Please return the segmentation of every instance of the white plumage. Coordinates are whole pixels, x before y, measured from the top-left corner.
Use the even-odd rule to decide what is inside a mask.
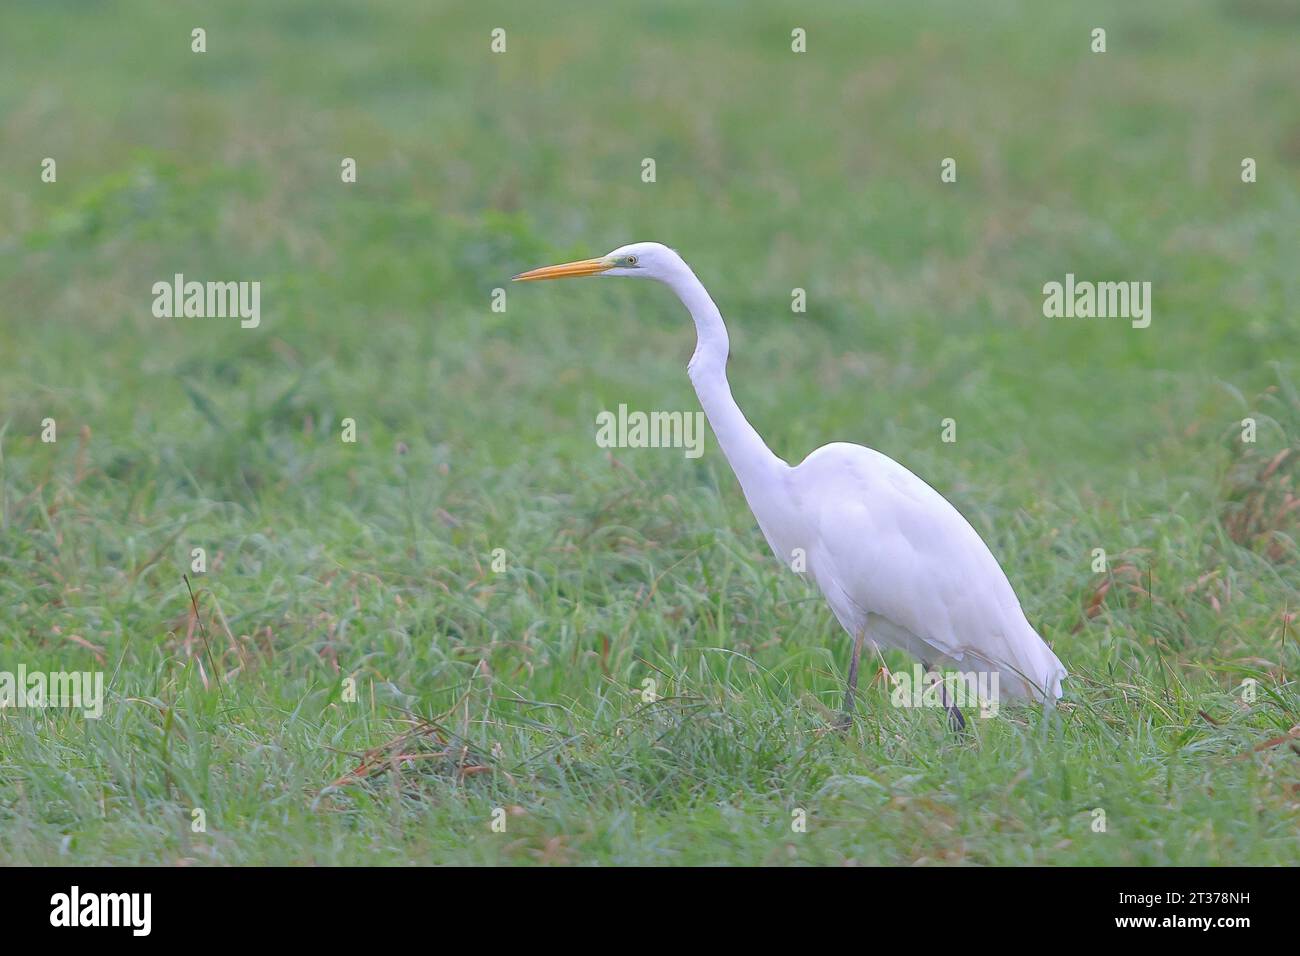
[[[821,447],[790,472],[786,485],[811,534],[807,545],[809,571],[842,625],[852,635],[863,627],[869,642],[900,647],[921,660],[970,672],[998,671],[1000,689],[1017,696],[1041,698],[1044,690],[1056,699],[1065,670],[1026,619],[1010,583],[987,546],[962,515],[929,485],[883,454],[854,444],[837,443]]]
[[[689,311],[697,328],[697,347],[687,370],[719,443],[770,546],[779,559],[811,577],[854,642],[845,709],[851,708],[861,645],[899,647],[927,663],[974,674],[997,675],[999,691],[1038,700],[1059,698],[1066,670],[1028,622],[1011,585],[990,550],[964,517],[934,489],[888,456],[858,445],[838,442],[822,446],[793,468],[770,451],[734,402],[726,376],[729,339],[719,311],[696,276],[674,251],[657,243],[638,243],[618,248],[605,257],[534,270],[516,277],[522,281],[588,275],[653,278],[671,287]]]

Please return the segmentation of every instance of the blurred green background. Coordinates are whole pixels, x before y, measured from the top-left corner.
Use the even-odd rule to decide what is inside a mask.
[[[0,822],[0,849],[12,860],[279,862],[439,861],[510,862],[1274,862],[1296,858],[1295,755],[1234,758],[1297,724],[1296,651],[1300,299],[1300,6],[1279,0],[1052,6],[1024,2],[830,3],[9,3],[0,16],[0,669],[99,667],[109,672],[109,714],[95,725],[55,712],[0,717]],[[735,397],[776,452],[794,462],[828,440],[860,441],[896,458],[948,496],[991,543],[1034,622],[1077,678],[1058,715],[1014,714],[981,728],[977,746],[947,740],[940,720],[864,702],[864,728],[846,740],[822,731],[838,696],[848,644],[819,600],[772,560],[710,435],[705,456],[595,446],[599,410],[698,408],[684,370],[694,342],[688,317],[666,289],[610,281],[510,287],[512,273],[641,240],[669,243],[695,268],[730,323]],[[180,272],[190,279],[261,281],[261,327],[243,331],[235,319],[155,319],[151,286]],[[1065,277],[1152,282],[1153,323],[1043,317],[1041,287]],[[442,728],[418,737],[436,758],[330,790],[359,754],[404,730],[410,709]],[[208,550],[197,626],[183,579],[194,546]],[[822,806],[825,819],[787,851],[789,807]],[[1088,812],[1109,805],[1119,837],[1093,839]],[[518,807],[506,840],[485,823],[495,806]],[[647,709],[638,695],[650,676],[670,701]],[[193,835],[189,811],[202,806],[215,832]],[[357,159],[357,183],[340,182],[341,158]],[[1258,161],[1258,183],[1241,182],[1242,157]],[[1092,28],[1107,29],[1107,53],[1090,52]],[[1244,417],[1258,420],[1258,442],[1239,441]],[[940,442],[941,419],[957,420],[958,442]],[[192,28],[207,30],[207,53],[190,52]],[[40,182],[42,158],[57,160],[57,183]],[[957,160],[957,183],[939,182],[944,157]],[[40,442],[42,419],[56,419],[58,443]],[[1241,698],[1247,676],[1263,686],[1258,704]],[[807,313],[790,312],[793,288],[807,289]],[[223,690],[202,658],[205,627]],[[358,443],[339,441],[345,417],[357,420]],[[1093,548],[1106,548],[1111,569],[1093,573]],[[793,28],[807,30],[807,53],[791,52]]]

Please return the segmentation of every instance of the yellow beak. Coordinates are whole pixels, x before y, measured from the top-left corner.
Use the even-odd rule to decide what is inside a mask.
[[[597,275],[614,267],[614,263],[605,258],[593,258],[539,268],[513,276],[513,281],[532,281]]]

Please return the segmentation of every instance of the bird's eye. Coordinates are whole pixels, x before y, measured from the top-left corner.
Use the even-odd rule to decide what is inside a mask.
[[[637,257],[634,255],[630,255],[625,259],[627,265],[634,266],[637,264]]]

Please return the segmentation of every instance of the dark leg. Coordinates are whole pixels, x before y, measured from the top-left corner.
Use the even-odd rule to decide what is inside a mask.
[[[950,729],[956,733],[960,733],[964,731],[966,725],[964,717],[958,707],[953,703],[948,700],[946,685],[941,682],[941,691],[942,701],[948,714]]]
[[[847,687],[842,716],[836,726],[840,729],[848,729],[852,724],[860,658],[865,636],[865,628],[859,631],[854,640],[848,674]]]
[[[946,685],[941,674],[939,678],[941,694],[941,701],[948,715],[950,728],[955,732],[959,733],[965,730],[965,720],[960,710],[948,698]],[[929,663],[922,660],[923,667],[926,673],[931,671]]]

